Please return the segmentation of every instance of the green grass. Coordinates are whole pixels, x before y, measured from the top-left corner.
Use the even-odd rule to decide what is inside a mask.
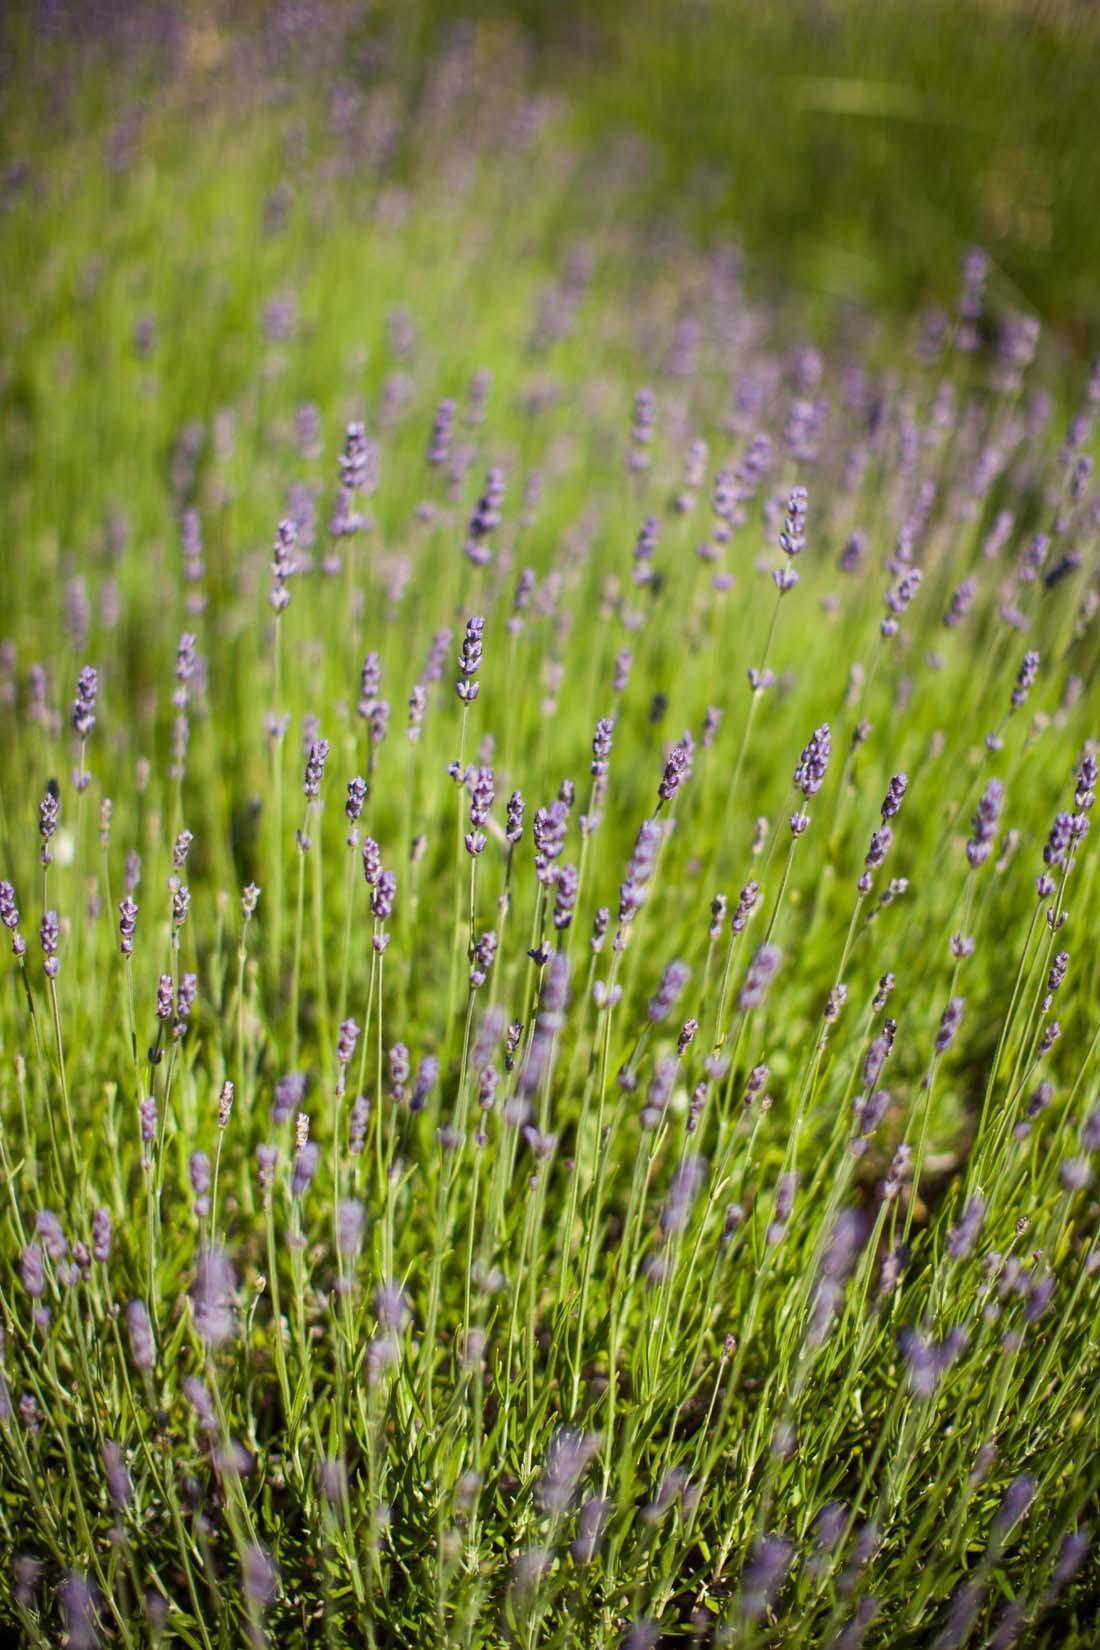
[[[1100,961],[1090,940],[1098,855],[1087,833],[1035,884],[1057,812],[1089,817],[1098,651],[1092,422],[1065,448],[1085,391],[1092,222],[1084,223],[1086,23],[983,7],[984,36],[956,14],[856,9],[590,17],[586,64],[569,18],[529,15],[537,50],[494,8],[446,50],[431,14],[306,24],[291,45],[270,20],[189,12],[169,59],[117,43],[11,35],[5,146],[29,171],[8,181],[0,237],[0,501],[6,590],[0,659],[0,877],[12,883],[23,937],[0,982],[0,1614],[25,1644],[476,1646],[1091,1646],[1100,1574],[1075,1543],[1097,1519],[1096,1104]],[[918,352],[915,306],[933,296],[954,315],[960,255],[976,239],[994,254],[977,351]],[[345,425],[362,418],[379,460],[358,533],[331,535]],[[992,178],[1015,145],[1054,189],[1051,244],[1036,242],[1013,166],[1004,184],[1018,217],[998,231]],[[297,486],[313,492],[317,532],[275,615],[270,548]],[[1052,320],[1033,366],[1004,383],[1003,326],[1020,305]],[[779,536],[796,486],[809,495],[799,584],[778,596]],[[714,504],[762,431],[771,461],[726,531]],[[480,567],[462,549],[490,468],[504,471],[504,502]],[[464,712],[454,687],[464,627],[486,617],[478,695]],[[891,776],[909,777],[882,858],[858,884]],[[533,822],[556,798],[567,802],[561,857],[534,863]],[[989,781],[1006,786],[987,858],[966,852]],[[441,397],[456,400],[451,469],[425,463]],[[649,464],[628,466],[637,391],[654,387]],[[823,723],[832,749],[819,790],[791,778]],[[489,824],[471,824],[466,764],[494,771]],[[91,736],[71,725],[79,670],[99,671]],[[363,870],[368,835],[397,884],[392,917]],[[598,719],[614,719],[605,795],[590,771]],[[126,164],[106,164],[110,132],[141,101]],[[330,742],[317,797],[302,791],[310,742]],[[120,951],[119,901],[137,901],[133,958]],[[907,545],[922,576],[908,607],[896,592]],[[53,910],[61,931],[55,980],[38,931]],[[321,444],[302,450],[296,413],[317,406]],[[294,325],[270,339],[264,315],[289,294]],[[525,795],[523,836],[507,841],[507,797]],[[694,741],[681,783],[665,767],[687,729]],[[59,830],[39,833],[50,781],[60,794]],[[744,278],[722,249],[731,228],[747,243]],[[370,792],[357,822],[343,808],[356,774]],[[424,688],[424,723],[412,740],[406,706]],[[480,419],[470,381],[485,367],[492,380]],[[1037,533],[1053,537],[1037,578],[1028,558]],[[303,1076],[275,1119],[281,1079]],[[651,514],[657,550],[635,554]]]

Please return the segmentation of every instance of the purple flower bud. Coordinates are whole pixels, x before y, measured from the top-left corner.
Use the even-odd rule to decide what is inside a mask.
[[[570,1551],[575,1563],[586,1565],[593,1561],[600,1542],[605,1525],[612,1511],[611,1502],[598,1497],[593,1497],[583,1503],[577,1515],[575,1538],[571,1544]]]
[[[684,738],[672,748],[668,756],[661,781],[658,787],[658,796],[661,801],[670,801],[680,787],[690,775],[691,771],[694,742],[690,734],[685,734]]]
[[[345,809],[346,816],[350,822],[354,823],[360,818],[367,794],[367,786],[365,780],[357,776],[348,782]]]
[[[274,1177],[278,1159],[278,1148],[271,1144],[262,1143],[256,1146],[256,1155],[260,1188],[266,1200],[274,1182]]]
[[[869,846],[865,859],[865,865],[869,872],[878,869],[884,861],[892,841],[892,833],[889,827],[885,825],[872,833]]]
[[[866,1092],[855,1101],[854,1105],[860,1138],[865,1141],[880,1124],[889,1106],[891,1097],[888,1091],[880,1089],[873,1092]]]
[[[226,1079],[223,1083],[219,1097],[218,1120],[218,1128],[223,1131],[228,1125],[231,1117],[235,1090],[231,1080]]]
[[[631,433],[631,446],[628,458],[628,469],[633,473],[639,473],[649,469],[651,460],[646,449],[652,441],[656,422],[656,397],[651,388],[643,387],[637,391],[634,400]]]
[[[172,920],[176,929],[182,927],[186,920],[189,913],[191,896],[189,889],[185,884],[181,884],[173,890],[172,899]]]
[[[359,1035],[359,1029],[357,1024],[352,1018],[341,1023],[339,1031],[337,1055],[339,1064],[344,1067],[348,1066],[354,1057]]]
[[[363,843],[361,854],[364,877],[368,885],[373,888],[378,882],[382,874],[382,862],[381,853],[378,845],[373,838],[367,837]]]
[[[139,1104],[139,1121],[141,1138],[144,1145],[149,1145],[156,1139],[158,1124],[158,1115],[155,1097],[147,1096]]]
[[[383,870],[372,890],[370,903],[373,916],[380,922],[388,921],[392,915],[396,896],[397,881],[395,873]]]
[[[544,1511],[552,1515],[562,1515],[568,1511],[591,1460],[599,1451],[602,1441],[598,1435],[563,1428],[553,1436],[548,1452],[545,1466],[536,1488],[537,1500]]]
[[[440,1067],[438,1059],[433,1056],[427,1056],[420,1062],[410,1103],[410,1110],[415,1113],[424,1109],[438,1080]]]
[[[307,756],[304,781],[304,792],[307,799],[312,799],[318,796],[330,747],[329,740],[323,739],[311,740]]]
[[[193,1320],[198,1334],[208,1345],[215,1346],[223,1343],[234,1335],[235,1323],[232,1296],[236,1283],[234,1270],[226,1255],[218,1247],[210,1246],[203,1250],[200,1256],[191,1292]]]
[[[243,1588],[247,1600],[261,1610],[268,1609],[275,1600],[278,1584],[278,1571],[269,1554],[262,1547],[250,1545],[245,1547],[242,1556]]]
[[[365,1228],[365,1211],[362,1203],[355,1199],[345,1199],[339,1205],[337,1211],[337,1249],[343,1261],[354,1260],[360,1252]]]
[[[1038,1485],[1034,1478],[1025,1474],[1014,1479],[1007,1488],[993,1525],[993,1540],[1003,1539],[1027,1513],[1037,1493]]]
[[[903,1141],[898,1147],[891,1162],[882,1188],[884,1200],[890,1201],[898,1196],[909,1172],[912,1154],[911,1147]]]
[[[1011,695],[1012,708],[1019,708],[1024,705],[1038,674],[1040,659],[1039,653],[1030,649],[1025,655],[1017,676],[1017,683]]]
[[[917,592],[922,581],[921,569],[914,567],[910,567],[901,573],[896,582],[885,598],[887,613],[880,626],[882,636],[888,639],[897,635],[900,628],[899,619],[906,611]]]
[[[60,936],[60,922],[56,911],[50,910],[44,914],[41,925],[40,937],[44,958],[44,971],[49,979],[55,979],[59,973],[60,965],[57,953]]]
[[[477,566],[487,566],[491,559],[490,552],[483,541],[500,525],[502,519],[501,510],[505,488],[505,478],[503,470],[495,466],[488,473],[483,491],[471,516],[464,548],[467,556]]]
[[[1052,1580],[1059,1588],[1067,1584],[1078,1572],[1083,1564],[1091,1545],[1091,1533],[1087,1530],[1072,1531],[1064,1538],[1059,1553],[1059,1557],[1052,1573]]]
[[[891,779],[880,810],[882,820],[884,824],[890,819],[896,817],[899,812],[908,787],[908,776],[902,772],[894,775]]]
[[[988,784],[976,810],[972,824],[972,835],[967,845],[967,854],[970,865],[975,868],[979,867],[990,857],[1004,801],[1004,787],[1001,781],[992,778]]]
[[[60,803],[56,783],[51,781],[39,807],[39,833],[42,839],[40,858],[42,865],[48,867],[52,860],[52,855],[49,845],[58,828],[60,809]]]
[[[85,740],[91,733],[95,725],[95,708],[98,689],[98,675],[95,669],[89,666],[84,666],[79,673],[76,694],[72,709],[72,725],[81,740]]]
[[[74,1571],[67,1573],[59,1588],[58,1593],[68,1650],[98,1650],[101,1640],[95,1593],[84,1576]]]
[[[273,1121],[277,1126],[285,1123],[300,1109],[306,1092],[307,1080],[305,1073],[298,1072],[285,1075],[276,1082],[272,1112]]]
[[[690,977],[690,967],[682,961],[674,961],[666,967],[657,991],[649,1003],[648,1016],[651,1023],[658,1023],[667,1017],[680,997]]]
[[[484,620],[481,616],[473,616],[467,620],[466,630],[459,656],[459,669],[462,674],[455,686],[459,697],[466,706],[476,700],[480,686],[474,678],[482,663]]]
[[[823,724],[816,729],[802,754],[794,772],[793,781],[808,800],[819,792],[825,778],[831,753],[831,738],[828,724]]]
[[[132,1355],[136,1366],[143,1370],[152,1370],[155,1362],[155,1352],[152,1331],[148,1314],[143,1302],[135,1300],[130,1302],[126,1314]]]
[[[12,884],[6,881],[0,881],[0,920],[12,935],[12,952],[17,957],[21,957],[25,950],[25,944],[19,932],[20,913],[16,905],[16,896]]]
[[[474,944],[471,960],[470,983],[472,989],[479,989],[485,982],[491,969],[497,948],[497,935],[493,930],[480,935]]]
[[[24,1248],[21,1259],[21,1276],[24,1289],[31,1299],[39,1299],[45,1293],[45,1274],[42,1249],[37,1243],[31,1243]]]
[[[401,1331],[411,1316],[408,1300],[400,1286],[392,1281],[380,1285],[376,1292],[374,1299],[375,1314],[381,1327],[391,1332],[397,1333]]]
[[[132,1498],[132,1482],[121,1450],[118,1445],[109,1439],[105,1439],[102,1448],[106,1482],[109,1494],[117,1510],[121,1512],[128,1506]]]
[[[182,1380],[182,1389],[195,1414],[199,1426],[202,1431],[212,1434],[217,1430],[217,1417],[212,1397],[204,1384],[198,1377],[190,1376]]]
[[[1079,813],[1087,813],[1093,805],[1100,767],[1095,756],[1090,753],[1085,753],[1076,776],[1074,806]]]
[[[872,1006],[875,1012],[881,1012],[893,991],[895,987],[895,977],[893,973],[887,972],[880,977],[877,989],[872,1002]]]
[[[947,1242],[947,1252],[952,1259],[960,1260],[969,1256],[972,1252],[985,1216],[985,1205],[980,1198],[975,1197],[969,1200],[958,1224],[949,1234]]]
[[[759,1620],[771,1605],[783,1584],[791,1565],[795,1550],[792,1543],[779,1535],[769,1534],[758,1543],[741,1573],[740,1607],[744,1616],[753,1621]]]
[[[731,922],[731,933],[735,935],[743,931],[759,897],[760,889],[758,883],[750,881],[742,889],[738,899],[738,903]]]
[[[92,1227],[92,1253],[95,1260],[102,1264],[108,1263],[111,1257],[113,1233],[112,1219],[109,1210],[100,1206],[94,1213]]]
[[[1079,1156],[1062,1160],[1059,1169],[1059,1178],[1064,1189],[1071,1193],[1087,1188],[1093,1180],[1093,1169],[1087,1157]]]
[[[605,779],[608,772],[615,724],[613,718],[601,718],[597,723],[592,742],[593,758],[590,769],[591,775],[598,779]]]
[[[316,1142],[306,1139],[295,1152],[291,1181],[291,1193],[294,1198],[301,1198],[314,1179],[320,1162],[320,1149]]]
[[[564,850],[569,810],[562,800],[558,799],[544,807],[539,808],[535,813],[532,831],[535,849],[536,873],[545,886],[552,885],[556,880],[556,872],[553,863],[559,858]]]
[[[576,867],[567,863],[559,868],[555,889],[555,904],[553,916],[553,923],[556,930],[562,932],[571,925],[579,884],[579,877]]]
[[[1068,952],[1062,951],[1056,955],[1048,974],[1047,985],[1047,992],[1052,995],[1059,990],[1064,981],[1070,960]]]
[[[43,1209],[38,1212],[35,1225],[36,1233],[50,1259],[56,1263],[67,1255],[69,1246],[57,1215],[52,1210]]]
[[[768,990],[781,962],[782,954],[777,946],[765,943],[758,948],[746,973],[739,997],[739,1009],[744,1013],[754,1010],[764,1002]]]
[[[189,1175],[192,1191],[195,1198],[195,1214],[201,1217],[209,1216],[210,1210],[211,1167],[208,1155],[201,1151],[196,1151],[189,1157]]]
[[[978,588],[976,579],[968,577],[958,586],[953,595],[943,621],[948,628],[957,627],[969,611],[973,603]]]
[[[944,1010],[935,1041],[936,1054],[942,1054],[950,1047],[961,1025],[965,1008],[965,999],[958,997],[952,997]]]
[[[270,605],[277,616],[283,612],[289,603],[290,595],[287,585],[288,579],[297,571],[294,556],[297,533],[295,522],[285,518],[278,525],[273,546],[271,568],[273,583],[269,598]]]
[[[966,1346],[966,1333],[960,1328],[952,1329],[941,1342],[927,1337],[917,1330],[908,1328],[902,1330],[898,1338],[900,1349],[906,1361],[911,1389],[917,1398],[930,1398],[934,1393],[942,1376],[956,1360]]]
[[[121,955],[128,957],[132,955],[138,909],[137,905],[128,895],[119,903],[119,926]]]

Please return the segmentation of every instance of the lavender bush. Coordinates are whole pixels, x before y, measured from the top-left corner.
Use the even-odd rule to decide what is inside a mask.
[[[981,253],[965,253],[958,292],[884,351],[872,316],[809,339],[796,306],[756,297],[733,249],[622,241],[606,203],[630,200],[638,157],[574,150],[510,45],[460,31],[430,64],[415,108],[338,76],[349,36],[320,27],[293,82],[276,26],[233,43],[176,193],[154,192],[156,158],[178,146],[197,69],[185,53],[97,159],[55,255],[41,198],[13,191],[7,222],[31,244],[37,279],[7,373],[28,388],[3,416],[8,593],[0,649],[0,915],[8,953],[0,999],[0,1611],[26,1645],[634,1646],[1090,1646],[1096,1619],[1100,959],[1093,941],[1100,499],[1091,479],[1100,372],[1075,371],[1068,405],[1031,319],[1007,308]],[[242,155],[211,182],[212,146],[244,123]],[[42,179],[72,163],[64,131],[41,143]],[[130,242],[115,193],[170,245]],[[581,177],[604,207],[568,216]]]

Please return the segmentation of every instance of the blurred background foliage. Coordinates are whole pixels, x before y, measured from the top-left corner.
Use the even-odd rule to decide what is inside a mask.
[[[960,246],[976,240],[991,252],[1005,298],[1040,315],[1076,345],[1095,345],[1100,236],[1098,181],[1100,18],[1096,5],[1053,0],[553,0],[382,0],[361,8],[364,54],[346,72],[368,76],[387,66],[412,87],[443,33],[465,22],[484,31],[518,30],[529,46],[534,77],[542,89],[566,94],[578,135],[594,146],[630,130],[645,142],[652,160],[638,215],[688,214],[704,233],[734,230],[762,266],[813,291],[905,306],[951,290]],[[59,51],[89,61],[124,21],[186,36],[183,63],[198,78],[217,70],[227,38],[284,7],[187,0],[172,8],[91,2],[83,5],[5,5],[5,101],[28,88],[47,91]]]
[[[126,116],[136,81],[120,71],[119,50],[149,56],[149,90],[162,115],[174,109],[187,123],[167,128],[166,144],[195,141],[233,62],[236,165],[250,129],[239,102],[241,48],[293,21],[296,37],[308,36],[311,9],[321,37],[337,12],[360,47],[346,52],[341,75],[413,106],[440,45],[457,29],[471,31],[495,54],[506,41],[534,90],[562,104],[571,140],[590,155],[630,139],[639,161],[629,227],[652,235],[687,228],[705,241],[734,236],[746,250],[755,279],[795,293],[824,314],[849,301],[906,316],[924,302],[952,303],[962,248],[980,243],[994,261],[991,294],[997,307],[1034,313],[1068,356],[1078,360],[1100,347],[1098,319],[1100,135],[1100,13],[1094,4],[1007,0],[461,0],[378,0],[373,4],[185,0],[167,5],[10,0],[0,21],[0,139],[6,178],[17,172],[29,147],[87,137]]]

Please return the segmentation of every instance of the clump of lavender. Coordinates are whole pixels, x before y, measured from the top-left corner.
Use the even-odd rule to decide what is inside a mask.
[[[142,53],[141,110],[103,140],[112,164],[145,174],[143,124],[156,118],[159,190],[123,191],[136,234],[110,237],[111,304],[92,301],[107,267],[76,268],[49,450],[18,438],[3,500],[13,553],[0,665],[5,752],[0,917],[12,949],[1,1007],[0,1417],[11,1624],[29,1643],[371,1641],[382,1636],[634,1649],[694,1639],[846,1650],[872,1644],[1005,1646],[1090,1631],[1088,1395],[1096,1386],[1100,1126],[1088,927],[1099,731],[1092,721],[1100,621],[1093,555],[1100,365],[1063,408],[1074,365],[1051,349],[975,253],[954,309],[918,319],[911,353],[854,305],[827,347],[745,285],[738,250],[677,230],[640,258],[631,236],[640,157],[615,145],[596,168],[510,39],[460,28],[428,45],[410,98],[400,54],[324,7],[303,53],[285,16],[271,39],[230,17],[203,97],[216,117],[244,65],[280,79],[264,108],[286,177],[256,207],[262,269],[311,268],[301,292],[263,290],[226,345],[218,305],[179,305],[176,278],[247,301],[230,236],[188,233],[210,144],[200,127],[169,166],[163,127],[184,118]],[[34,263],[73,263],[48,145],[21,119],[30,164],[0,182],[21,264],[17,381],[30,376],[56,306]],[[94,143],[98,124],[62,37],[48,44],[68,128]],[[115,340],[134,372],[114,397],[91,368]],[[368,231],[370,301],[340,312],[357,279],[353,243]],[[186,350],[218,370],[181,373],[172,317],[186,314]],[[585,245],[557,245],[587,190]],[[160,247],[154,292],[129,246]],[[470,317],[489,365],[469,377]],[[788,741],[812,727],[792,775]],[[112,64],[126,93],[128,35]]]

